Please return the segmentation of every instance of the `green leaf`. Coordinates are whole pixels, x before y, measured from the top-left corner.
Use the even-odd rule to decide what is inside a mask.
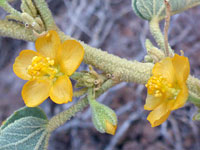
[[[49,144],[45,142],[48,142],[49,134],[46,127],[47,127],[48,121],[47,117],[43,111],[43,110],[38,107],[31,108],[27,107],[25,107],[18,110],[11,115],[2,126],[0,129],[0,150],[44,150],[47,144]]]
[[[20,109],[13,113],[14,114],[10,116],[1,127],[0,130],[0,131],[2,130],[10,124],[19,119],[21,119],[21,118],[30,116],[43,119],[46,120],[47,120],[47,116],[46,115],[43,111],[43,110],[38,107],[31,108],[27,107],[24,107]]]
[[[132,6],[135,13],[140,17],[147,20],[151,20],[154,18],[158,18],[156,19],[162,20],[165,16],[165,7],[164,0],[132,0]],[[171,11],[172,15],[176,14],[193,7],[198,5],[200,4],[200,0],[169,0],[170,5],[171,7]]]
[[[0,131],[0,150],[44,150],[45,148],[45,143],[47,136],[48,138],[48,133],[46,130],[46,128],[48,121],[40,118],[34,117],[30,116],[32,117],[24,117],[15,121],[16,122],[12,123],[9,125],[4,129]]]

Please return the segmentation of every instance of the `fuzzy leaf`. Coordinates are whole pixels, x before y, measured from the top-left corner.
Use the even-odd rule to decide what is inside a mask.
[[[157,18],[160,20],[162,20],[165,16],[165,7],[164,0],[132,0],[132,4],[134,12],[140,17],[147,20],[152,20],[153,18]],[[171,7],[171,11],[172,15],[176,14],[193,7],[198,5],[200,4],[200,0],[169,0],[170,5]]]
[[[11,115],[0,128],[0,150],[44,150],[45,145],[49,134],[46,128],[48,121],[47,117],[43,111],[43,110],[38,107],[33,108],[25,107],[18,110]]]
[[[1,131],[0,132],[0,150],[44,150],[46,137],[47,137],[48,133],[46,130],[46,126],[48,122],[49,121],[39,118],[34,117],[30,116],[32,117],[24,117],[15,121],[16,122],[12,123],[6,127],[6,128]]]
[[[20,109],[13,113],[14,114],[10,116],[1,127],[0,130],[2,130],[10,124],[19,119],[21,119],[21,118],[30,116],[40,118],[46,120],[47,120],[47,116],[46,115],[43,111],[43,110],[38,107],[31,108],[27,107],[24,107]]]

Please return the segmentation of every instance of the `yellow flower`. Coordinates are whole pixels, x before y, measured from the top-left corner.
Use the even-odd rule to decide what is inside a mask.
[[[66,103],[72,100],[73,91],[71,82],[68,76],[72,75],[82,62],[84,54],[84,50],[81,44],[74,40],[67,40],[61,43],[60,39],[56,31],[50,31],[45,35],[40,37],[36,40],[35,45],[37,52],[30,50],[23,50],[16,59],[13,68],[14,71],[17,76],[25,80],[29,80],[24,86],[22,90],[22,96],[26,105],[29,107],[34,107],[39,105],[50,96],[50,97],[55,103],[60,104]]]
[[[147,118],[153,127],[157,126],[163,123],[167,119],[170,114],[170,112],[177,109],[181,107],[186,103],[188,96],[188,89],[186,83],[190,70],[190,66],[189,63],[188,58],[174,54],[176,55],[172,58],[168,57],[163,59],[161,62],[155,64],[152,71],[153,76],[149,79],[147,84],[146,85],[148,92],[145,106],[144,107],[145,110],[152,110],[148,116]]]

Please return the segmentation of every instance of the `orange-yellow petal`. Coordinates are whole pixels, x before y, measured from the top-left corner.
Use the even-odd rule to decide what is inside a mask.
[[[59,59],[58,57],[61,67],[61,71],[65,73],[69,76],[73,74],[75,71],[80,65],[83,59],[84,55],[84,49],[83,47],[78,41],[74,40],[66,40],[62,45],[59,54]]]
[[[164,101],[159,97],[156,97],[152,95],[147,94],[146,102],[144,106],[144,109],[147,110],[153,110],[154,109]]]
[[[180,85],[181,84],[183,83],[181,82],[185,82],[187,79],[189,75],[190,71],[190,66],[188,58],[183,56],[180,56],[176,54],[175,55],[172,59],[173,66],[175,71],[176,78]]]
[[[174,84],[175,79],[174,70],[171,58],[167,57],[165,58],[161,61],[160,62],[155,64],[152,71],[153,75],[161,75],[167,79],[168,83],[172,84],[173,82]]]
[[[13,67],[13,70],[16,75],[20,78],[24,79],[25,80],[29,80],[30,78],[30,76],[27,71],[27,68],[30,64],[31,66],[32,60],[32,59],[34,56],[38,56],[39,54],[37,52],[30,50],[25,50],[21,51],[19,55],[15,60]]]
[[[182,83],[181,90],[177,96],[175,101],[171,109],[172,110],[173,110],[183,107],[186,102],[188,98],[189,93],[188,95],[188,89],[186,85],[187,84],[183,84]]]
[[[168,116],[170,115],[170,111],[167,106],[167,103],[163,103],[160,105],[155,109],[151,112],[150,113],[147,118],[147,119],[151,124],[152,127],[154,127],[158,126],[167,120]]]
[[[25,103],[27,107],[35,107],[39,105],[45,100],[47,99],[49,95],[49,91],[51,86],[51,83],[45,80],[31,80],[33,81],[28,81],[24,86],[22,90],[22,96]]]
[[[72,85],[70,79],[66,76],[62,76],[58,78],[55,82],[50,90],[50,97],[55,103],[60,104],[66,103],[70,101],[72,101],[73,92]]]
[[[38,38],[35,43],[36,50],[42,55],[46,57],[48,57],[52,59],[55,59],[56,57],[56,55],[61,45],[61,43],[58,33],[56,31],[50,30],[52,31],[48,31],[48,33]]]
[[[113,135],[115,134],[117,127],[117,125],[114,125],[110,123],[110,122],[106,120],[105,124],[106,122],[106,133]]]

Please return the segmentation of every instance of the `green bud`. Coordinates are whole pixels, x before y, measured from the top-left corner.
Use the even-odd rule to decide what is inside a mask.
[[[92,111],[92,120],[95,127],[99,132],[103,133],[107,133],[113,135],[114,135],[117,127],[117,117],[114,111],[110,108],[102,104],[101,104],[95,100],[89,100]]]
[[[22,13],[21,16],[23,20],[23,22],[28,24],[32,26],[34,30],[35,29],[37,31],[42,31],[41,27],[40,26],[35,20],[34,18],[27,13]]]
[[[144,57],[144,61],[148,63],[153,63],[153,60],[151,56],[147,55]]]
[[[76,86],[77,87],[89,87],[87,88],[92,87],[93,87],[95,83],[96,79],[96,78],[93,74],[89,73],[83,73],[82,76],[81,75],[77,81]]]
[[[30,9],[27,5],[26,0],[22,0],[21,3],[21,7],[20,5],[21,10],[23,13],[27,13],[32,16],[33,16],[33,15]]]
[[[196,95],[196,94],[190,91],[189,94],[188,101],[189,101],[199,108],[200,108],[200,97]]]

